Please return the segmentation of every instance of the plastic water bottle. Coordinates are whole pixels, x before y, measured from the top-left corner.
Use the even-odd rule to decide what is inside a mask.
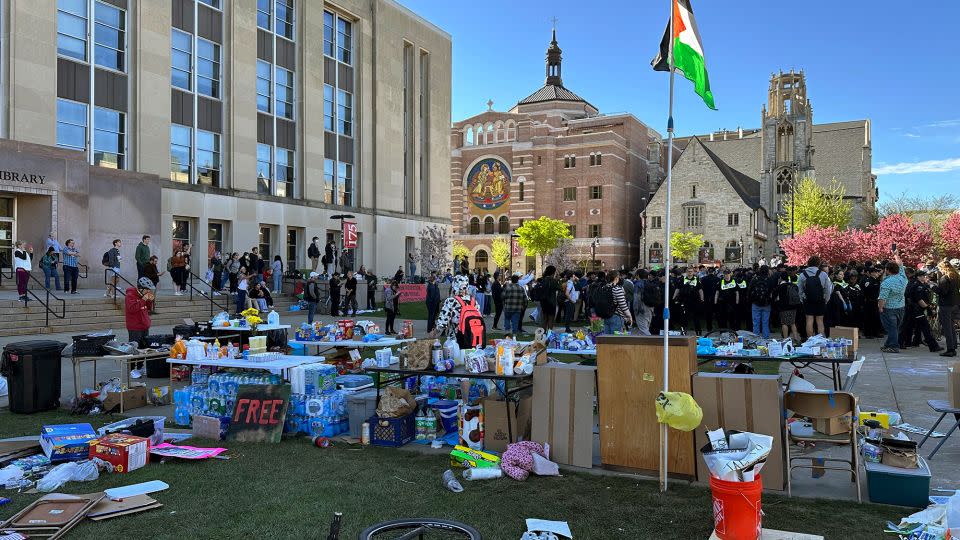
[[[435,339],[432,348],[432,362],[436,364],[437,363],[443,360],[443,350],[441,345],[439,339]]]
[[[437,419],[435,414],[433,410],[428,410],[425,419],[426,440],[432,441],[436,439],[437,433]]]
[[[416,430],[416,440],[426,440],[426,417],[421,410],[417,415],[415,420]]]

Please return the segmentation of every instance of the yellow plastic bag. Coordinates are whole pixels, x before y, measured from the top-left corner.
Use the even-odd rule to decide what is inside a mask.
[[[669,426],[682,431],[692,431],[700,425],[703,415],[702,410],[691,395],[683,392],[661,392],[655,400],[656,411],[658,422],[667,424]]]

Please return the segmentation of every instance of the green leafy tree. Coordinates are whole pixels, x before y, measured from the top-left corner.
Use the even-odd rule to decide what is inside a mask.
[[[703,235],[689,232],[673,232],[670,237],[672,256],[678,258],[685,260],[689,260],[693,257],[698,254],[698,250],[703,246],[704,242]]]
[[[811,178],[805,178],[795,184],[792,202],[785,198],[784,203],[785,212],[781,215],[778,223],[780,232],[784,234],[794,233],[799,234],[811,227],[846,229],[851,220],[853,206],[852,202],[844,199],[845,189],[841,183],[834,178],[826,189]]]
[[[506,238],[502,237],[498,237],[493,240],[491,247],[491,257],[498,268],[504,269],[509,267],[511,255],[510,244]]]
[[[470,255],[470,251],[462,242],[458,241],[454,241],[452,245],[452,256],[461,260],[467,259]]]
[[[571,238],[568,224],[563,221],[542,216],[535,220],[529,220],[516,230],[519,245],[530,255],[539,256],[542,263],[545,256],[557,248],[562,240]]]

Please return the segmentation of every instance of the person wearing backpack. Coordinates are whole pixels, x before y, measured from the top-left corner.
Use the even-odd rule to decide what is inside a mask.
[[[780,274],[779,282],[775,294],[775,303],[779,311],[779,317],[781,328],[781,334],[783,338],[792,337],[796,343],[800,343],[801,341],[796,324],[797,309],[800,307],[802,302],[800,296],[799,288],[796,282],[796,269],[790,266],[786,271]]]
[[[455,277],[452,289],[455,293],[447,298],[442,305],[434,330],[427,337],[436,338],[452,330],[461,349],[486,347],[486,328],[484,319],[481,315],[476,301],[470,293],[468,277],[463,275]]]
[[[319,274],[313,270],[309,275],[303,290],[303,298],[307,305],[307,323],[312,324],[318,303],[319,303],[320,296],[318,288],[318,280]]]
[[[108,298],[114,295],[115,292],[121,292],[117,286],[119,271],[120,273],[120,263],[123,257],[119,254],[122,243],[120,239],[114,239],[112,243],[112,248],[104,253],[102,259],[102,263],[107,269],[111,271],[113,276],[111,283],[107,285],[104,297]]]
[[[633,323],[630,312],[620,280],[620,274],[618,270],[610,270],[606,276],[605,282],[598,290],[594,299],[594,308],[597,316],[603,319],[603,334],[612,334],[623,331],[626,327],[630,327]]]
[[[824,318],[829,300],[833,292],[833,284],[828,275],[820,269],[821,259],[815,255],[808,259],[807,268],[802,271],[798,279],[798,285],[805,315],[807,337],[813,337],[818,332],[825,335]]]
[[[752,322],[752,327],[753,333],[758,334],[765,339],[769,339],[769,323],[771,311],[771,291],[769,274],[769,270],[767,266],[760,266],[757,271],[754,277],[749,284],[748,293],[751,304]]]

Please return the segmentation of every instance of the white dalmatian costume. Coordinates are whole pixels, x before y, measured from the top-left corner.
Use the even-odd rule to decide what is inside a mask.
[[[456,330],[459,325],[461,312],[461,305],[454,296],[459,296],[463,301],[467,302],[471,301],[472,296],[469,290],[469,277],[460,275],[455,277],[452,286],[452,290],[454,294],[447,298],[442,305],[436,323],[435,331],[437,336],[441,336],[448,332],[452,334]]]

